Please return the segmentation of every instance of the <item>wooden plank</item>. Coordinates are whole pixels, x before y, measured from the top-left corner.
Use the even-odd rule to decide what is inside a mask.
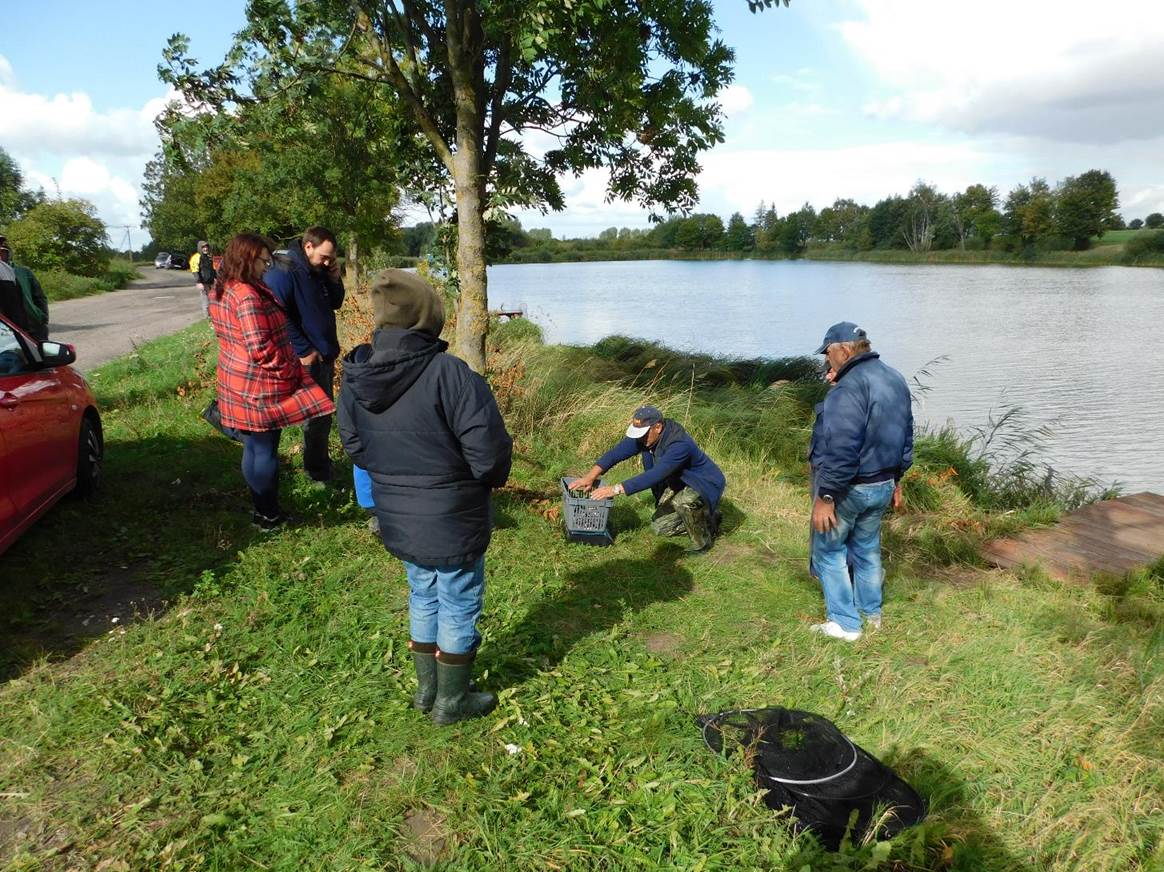
[[[1022,564],[1039,564],[1051,575],[1065,578],[1072,575],[1102,572],[1123,573],[1155,561],[1164,555],[1164,496],[1147,492],[1083,507],[1064,518],[1056,527],[1028,532],[1016,538],[986,543],[982,549],[984,559],[1009,569]]]
[[[1117,502],[1143,509],[1152,513],[1164,519],[1164,496],[1148,492],[1144,492],[1126,497],[1121,497]]]

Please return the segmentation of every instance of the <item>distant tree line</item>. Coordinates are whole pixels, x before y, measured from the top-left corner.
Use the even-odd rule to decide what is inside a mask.
[[[713,254],[750,253],[757,256],[796,257],[813,248],[856,252],[897,249],[918,252],[945,250],[988,250],[1029,255],[1047,251],[1086,250],[1107,231],[1126,228],[1120,213],[1116,182],[1108,171],[1093,169],[1051,185],[1039,176],[1015,187],[1003,198],[996,188],[977,183],[950,194],[920,180],[904,195],[891,195],[869,206],[844,197],[817,211],[811,203],[781,216],[772,204],[761,202],[749,219],[737,211],[726,220],[709,212],[670,217],[647,229],[608,227],[595,238],[555,240],[547,229],[524,230],[515,219],[493,220],[488,237],[491,260],[533,261],[644,254],[655,250]],[[404,229],[405,246],[409,255],[421,256],[436,234],[431,224]],[[1154,213],[1125,225],[1127,229],[1164,227],[1164,215]]]

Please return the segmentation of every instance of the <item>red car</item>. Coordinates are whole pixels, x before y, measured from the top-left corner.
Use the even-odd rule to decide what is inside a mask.
[[[53,341],[36,342],[0,316],[0,554],[7,549],[30,525],[65,495],[74,490],[83,495],[91,493],[100,482],[103,453],[102,426],[93,395],[84,379],[69,366],[76,358],[74,347]]]

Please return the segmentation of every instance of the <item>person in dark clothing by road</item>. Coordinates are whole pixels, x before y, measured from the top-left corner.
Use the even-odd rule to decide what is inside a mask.
[[[36,340],[47,339],[47,300],[31,271],[11,263],[11,252],[5,237],[0,236],[0,312],[19,328]]]
[[[291,343],[297,355],[318,385],[333,399],[335,362],[340,353],[335,313],[343,303],[345,291],[340,275],[335,235],[325,228],[316,226],[305,231],[302,237],[289,247],[287,255],[279,260],[264,276],[264,281],[284,306],[290,322]],[[312,419],[303,426],[304,447],[303,456],[304,470],[312,480],[322,486],[331,479],[332,473],[328,445],[332,419],[329,415]]]
[[[209,295],[214,287],[216,279],[216,271],[214,267],[209,245],[206,241],[199,241],[197,250],[194,256],[197,276],[197,285],[200,291],[204,316],[209,317]]]
[[[690,553],[709,551],[718,532],[720,515],[718,508],[726,483],[723,473],[707,454],[703,452],[678,422],[666,418],[654,406],[644,406],[635,411],[624,438],[598,460],[587,474],[571,483],[572,490],[590,491],[599,477],[615,465],[636,455],[640,455],[644,469],[642,473],[616,485],[599,487],[590,494],[594,500],[651,489],[657,504],[651,528],[660,536],[688,535],[691,541]]]
[[[492,532],[491,492],[507,482],[512,458],[512,441],[487,382],[459,359],[446,353],[447,343],[439,338],[444,319],[443,303],[431,286],[413,273],[387,269],[376,276],[370,291],[376,327],[371,343],[358,346],[344,357],[344,374],[337,413],[343,446],[354,462],[370,474],[374,506],[384,547],[404,563],[410,588],[410,644],[418,679],[414,707],[430,712],[434,723],[446,724],[489,713],[497,703],[494,694],[474,692],[469,685],[472,666],[481,637],[477,627],[484,600],[484,557]]]

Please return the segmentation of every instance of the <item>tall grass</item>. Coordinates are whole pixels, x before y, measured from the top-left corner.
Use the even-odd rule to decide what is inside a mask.
[[[131,279],[141,277],[136,267],[130,261],[123,259],[112,259],[103,275],[93,277],[79,276],[60,270],[48,270],[37,273],[37,277],[50,302],[67,300],[115,290],[125,287]]]

